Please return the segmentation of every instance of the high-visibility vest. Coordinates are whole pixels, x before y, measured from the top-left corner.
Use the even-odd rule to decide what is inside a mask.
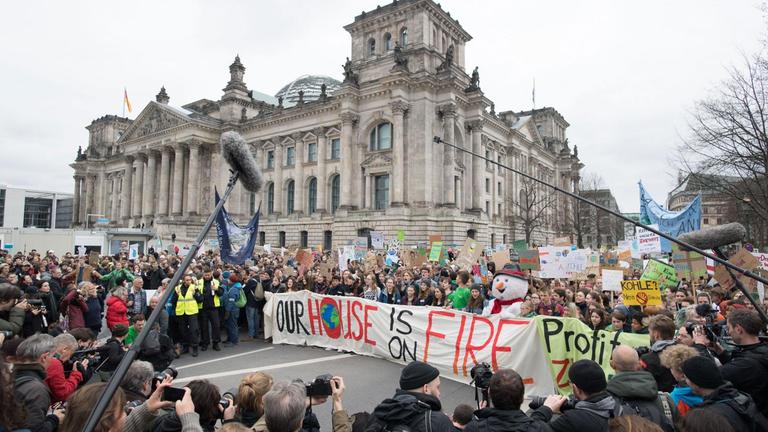
[[[194,298],[195,286],[189,286],[186,293],[186,296],[183,296],[181,292],[181,284],[175,288],[177,295],[177,303],[175,311],[176,316],[187,315],[194,315],[198,313],[198,306],[197,302]]]
[[[214,294],[213,297],[214,301],[214,305],[216,308],[220,307],[220,300],[219,296],[214,293],[219,287],[219,281],[215,279],[211,279],[211,287]],[[200,279],[197,283],[197,288],[199,292],[203,293],[204,285],[204,280]],[[203,305],[202,301],[198,303],[198,309],[202,309]]]

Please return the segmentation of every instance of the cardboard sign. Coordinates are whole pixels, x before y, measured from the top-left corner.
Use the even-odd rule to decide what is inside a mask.
[[[600,266],[602,269],[617,270],[622,270],[618,257],[618,253],[612,251],[610,252],[605,252],[601,255],[600,262]]]
[[[677,287],[678,283],[677,273],[674,266],[670,265],[654,259],[650,259],[641,277],[641,280],[645,280],[656,281],[661,289],[669,289]]]
[[[760,267],[760,262],[749,252],[743,248],[730,257],[728,261],[736,266],[744,269],[751,270]],[[715,269],[715,273],[714,277],[727,292],[736,287],[736,283],[730,275],[727,268],[723,265],[718,263]],[[734,271],[734,275],[739,279],[747,290],[753,293],[757,290],[757,281],[742,274]]]
[[[509,250],[505,249],[494,253],[491,258],[491,261],[495,263],[497,271],[503,268],[507,264],[511,262],[510,257]]]
[[[694,281],[707,276],[706,261],[705,257],[695,252],[685,251],[680,250],[679,246],[673,243],[672,248],[672,260],[679,279],[685,279],[689,281]]]
[[[319,269],[319,273],[327,280],[325,281],[329,283],[333,273],[333,268],[338,264],[329,262],[325,262],[320,264]]]
[[[660,253],[661,251],[661,237],[656,234],[641,227],[637,227],[637,234],[636,238],[638,243],[638,249],[641,254]],[[658,230],[658,225],[648,225],[652,228]]]
[[[621,292],[622,288],[621,284],[624,279],[624,272],[617,270],[602,270],[602,290],[607,291]]]
[[[659,284],[653,280],[632,280],[621,282],[623,304],[630,306],[638,306],[663,305],[662,301],[661,292],[659,288]]]
[[[521,270],[531,270],[538,271],[542,268],[540,267],[539,254],[539,250],[518,250],[519,263]]]
[[[478,241],[470,238],[467,238],[464,243],[456,260],[456,264],[462,269],[466,270],[470,270],[473,264],[475,264],[481,255],[483,247]]]
[[[443,242],[441,241],[435,241],[431,243],[431,247],[429,257],[429,261],[438,262],[440,259],[443,247]]]
[[[570,246],[572,243],[570,237],[565,236],[567,237],[559,237],[554,239],[554,246]]]
[[[515,240],[513,243],[513,249],[519,251],[521,251],[528,250],[528,246],[525,240]]]
[[[310,249],[299,249],[296,254],[295,259],[297,263],[302,266],[306,269],[308,269],[312,266],[313,262],[313,258],[312,253]]]

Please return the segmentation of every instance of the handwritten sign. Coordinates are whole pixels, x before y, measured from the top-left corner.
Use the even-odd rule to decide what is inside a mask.
[[[622,294],[624,304],[630,306],[639,306],[662,305],[662,300],[658,282],[651,280],[631,280],[621,282]]]
[[[641,280],[649,280],[656,281],[661,288],[668,289],[675,288],[678,284],[677,272],[673,266],[651,258],[646,266],[645,270],[641,276]]]
[[[519,250],[518,253],[519,259],[519,263],[521,270],[531,270],[538,271],[541,269],[539,259],[539,250]]]
[[[758,259],[745,249],[743,248],[729,258],[729,262],[743,269],[752,270],[760,266]],[[714,277],[727,292],[736,287],[736,283],[729,273],[727,267],[721,264],[717,264]],[[757,281],[741,274],[735,271],[734,274],[741,281],[745,288],[751,292],[757,291]]]

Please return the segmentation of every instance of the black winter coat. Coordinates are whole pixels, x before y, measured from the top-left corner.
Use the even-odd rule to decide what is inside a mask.
[[[400,425],[408,426],[412,432],[453,432],[453,423],[442,411],[441,403],[436,397],[425,394],[405,391],[398,389],[393,397],[385,400],[374,409],[373,416],[366,429],[367,432],[380,432],[384,426],[394,427]]]
[[[651,347],[650,351],[644,354],[640,358],[644,369],[652,374],[657,383],[658,391],[671,392],[677,383],[677,381],[672,374],[670,370],[661,364],[660,357],[661,352],[669,346],[675,345],[674,341],[658,341]]]
[[[527,416],[520,410],[500,410],[493,408],[486,408],[475,411],[473,420],[465,426],[464,432],[500,432],[549,431],[547,423],[552,416],[551,410],[546,407],[542,407],[537,410],[539,413],[535,419]]]
[[[15,395],[19,403],[25,407],[26,415],[26,426],[33,432],[46,432],[55,431],[59,425],[58,418],[54,415],[47,415],[48,409],[51,402],[51,397],[49,389],[44,380],[47,375],[41,364],[33,363],[35,364],[18,364],[14,366],[15,390]]]
[[[768,344],[762,342],[757,344],[741,346],[732,352],[730,360],[724,363],[721,369],[721,373],[724,379],[731,382],[736,389],[750,395],[754,401],[757,407],[763,414],[768,416],[768,380],[765,379],[768,375]]]
[[[764,416],[759,412],[753,400],[747,394],[737,391],[730,382],[726,382],[725,384],[719,387],[712,393],[704,398],[704,402],[694,409],[702,409],[710,411],[723,416],[733,427],[735,431],[759,431],[768,432],[768,422]]]
[[[577,402],[575,408],[564,411],[562,415],[548,424],[551,430],[558,432],[591,432],[608,431],[608,422],[613,415],[616,408],[616,404],[614,398],[606,392],[602,392],[596,394],[585,400]],[[540,410],[531,413],[531,418],[538,420],[545,421],[544,413]]]

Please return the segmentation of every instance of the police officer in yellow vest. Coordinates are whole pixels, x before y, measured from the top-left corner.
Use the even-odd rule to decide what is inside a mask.
[[[220,298],[224,293],[219,281],[213,278],[212,270],[205,268],[202,279],[197,281],[197,291],[202,294],[202,300],[198,302],[199,312],[199,321],[201,332],[201,347],[202,351],[206,351],[211,341],[213,350],[220,351],[220,317],[221,303]]]
[[[202,294],[197,290],[191,275],[184,275],[182,283],[175,287],[175,296],[173,296],[173,304],[175,311],[175,315],[179,330],[184,339],[184,347],[182,354],[189,353],[191,346],[193,358],[198,356],[199,333],[198,315],[199,311],[198,302],[202,302]]]

